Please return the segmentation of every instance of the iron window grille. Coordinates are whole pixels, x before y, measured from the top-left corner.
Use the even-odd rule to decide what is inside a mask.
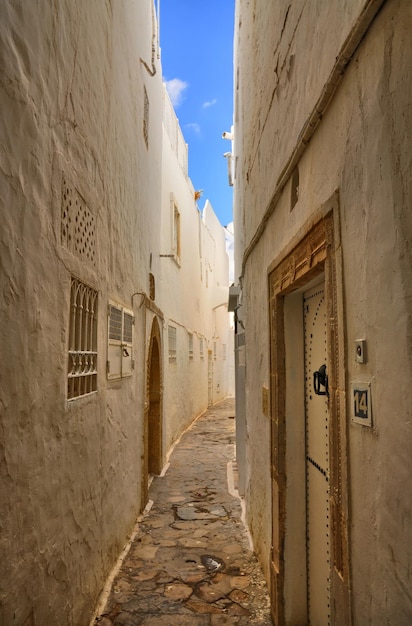
[[[71,400],[97,391],[97,310],[98,296],[97,291],[72,276],[70,299],[70,317],[69,334],[67,399]]]

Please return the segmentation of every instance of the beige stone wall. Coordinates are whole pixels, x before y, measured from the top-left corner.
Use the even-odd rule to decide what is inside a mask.
[[[149,254],[159,247],[156,211],[160,209],[161,79],[157,55],[152,56],[152,2],[85,2],[4,1],[0,9],[1,76],[0,81],[1,313],[0,318],[1,366],[1,499],[2,503],[0,623],[5,624],[87,624],[104,581],[142,505],[140,490],[145,371],[144,316],[134,292],[149,291]],[[66,400],[70,284],[73,275],[98,291],[98,392],[76,400]],[[134,370],[131,377],[113,383],[106,380],[107,304],[110,298],[135,312]],[[62,242],[63,205],[69,197],[82,205],[81,244],[76,251]],[[148,146],[143,135],[145,88],[149,105]],[[151,272],[158,272],[156,256]],[[152,78],[147,68],[158,70]]]
[[[353,624],[375,624],[386,620],[399,624],[411,622],[412,604],[405,590],[410,587],[411,531],[407,521],[412,513],[408,489],[412,469],[410,428],[411,316],[410,296],[412,287],[410,241],[412,226],[409,208],[411,195],[411,161],[410,138],[412,123],[410,70],[412,63],[411,30],[412,16],[410,3],[402,0],[384,3],[354,53],[308,145],[303,144],[296,160],[299,166],[299,200],[291,211],[291,180],[281,176],[290,164],[297,141],[321,96],[345,40],[357,27],[362,11],[375,3],[292,3],[286,19],[287,3],[277,3],[276,11],[265,2],[256,2],[255,18],[248,3],[239,2],[237,8],[235,145],[237,161],[235,212],[248,256],[241,273],[239,252],[237,275],[243,273],[243,296],[246,332],[247,373],[246,382],[248,517],[265,572],[269,578],[271,536],[270,423],[261,410],[262,387],[270,385],[267,274],[321,215],[321,207],[338,189],[343,278],[344,315],[338,320],[345,342],[344,364],[346,375],[341,392],[347,396],[346,418],[348,442],[349,547]],[[368,429],[351,421],[350,382],[371,382],[374,428]],[[367,364],[355,363],[354,342],[361,337],[367,340]]]

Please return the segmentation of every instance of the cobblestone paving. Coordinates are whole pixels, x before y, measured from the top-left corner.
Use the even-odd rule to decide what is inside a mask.
[[[268,593],[266,584],[254,554],[250,551],[246,530],[241,520],[241,501],[228,493],[227,470],[234,458],[234,400],[228,399],[213,407],[200,417],[182,437],[170,459],[170,467],[164,476],[155,478],[150,488],[149,497],[153,502],[152,509],[141,518],[138,532],[112,586],[105,609],[95,622],[99,626],[175,626],[271,625]]]

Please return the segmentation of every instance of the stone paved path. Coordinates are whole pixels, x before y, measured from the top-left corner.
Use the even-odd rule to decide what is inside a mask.
[[[150,488],[149,497],[153,502],[152,508],[140,520],[137,533],[114,581],[105,608],[95,623],[99,626],[175,626],[271,625],[267,587],[254,554],[250,550],[246,529],[241,520],[241,501],[229,493],[227,475],[234,457],[234,400],[228,398],[203,414],[183,436],[171,455],[169,468],[164,476],[155,478]]]

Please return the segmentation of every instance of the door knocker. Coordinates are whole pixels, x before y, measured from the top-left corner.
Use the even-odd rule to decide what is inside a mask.
[[[322,364],[319,370],[314,372],[314,391],[316,395],[326,396],[329,397],[328,381],[328,377],[326,371],[326,364]],[[320,390],[322,386],[325,390]]]

